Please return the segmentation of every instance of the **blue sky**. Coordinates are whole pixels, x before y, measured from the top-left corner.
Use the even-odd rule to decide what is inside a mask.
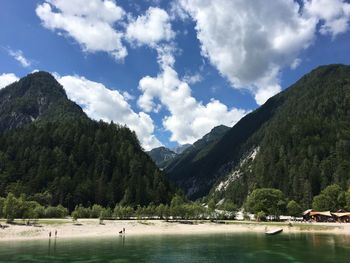
[[[2,0],[0,6],[0,88],[35,70],[43,70],[53,73],[66,90],[68,97],[82,106],[90,117],[125,124],[135,131],[145,149],[163,145],[171,147],[181,144],[194,142],[215,126],[221,124],[232,126],[243,116],[263,103],[271,96],[291,85],[303,75],[319,65],[335,63],[350,64],[349,35],[350,3],[344,0],[308,0],[296,2],[292,0],[276,0],[272,5],[266,6],[266,1],[218,0],[214,1],[186,0],[173,1],[157,0],[139,1],[85,0]]]

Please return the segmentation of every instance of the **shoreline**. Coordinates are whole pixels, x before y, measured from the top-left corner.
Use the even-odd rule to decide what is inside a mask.
[[[42,219],[37,221],[40,226],[10,225],[8,228],[0,229],[0,242],[5,241],[40,240],[44,240],[49,239],[49,231],[52,234],[51,239],[55,239],[55,230],[58,232],[57,238],[94,238],[113,237],[120,236],[118,232],[125,228],[127,236],[162,235],[183,235],[239,233],[249,232],[250,233],[259,233],[263,234],[267,230],[278,228],[283,228],[283,233],[317,233],[350,235],[350,224],[340,223],[308,223],[292,222],[292,226],[288,226],[288,222],[266,222],[244,221],[229,220],[214,222],[198,220],[184,220],[181,222],[157,220],[104,220],[104,224],[99,224],[99,219],[78,219],[79,225],[74,225],[72,221],[68,219]]]

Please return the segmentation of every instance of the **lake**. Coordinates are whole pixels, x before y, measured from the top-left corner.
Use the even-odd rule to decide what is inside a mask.
[[[0,262],[85,262],[168,262],[266,262],[270,263],[277,262],[305,262],[309,263],[316,262],[349,262],[350,252],[350,236],[317,234],[282,234],[270,237],[260,233],[235,234],[190,235],[166,235],[144,236],[130,236],[110,238],[84,239],[54,239],[49,240],[0,242]]]

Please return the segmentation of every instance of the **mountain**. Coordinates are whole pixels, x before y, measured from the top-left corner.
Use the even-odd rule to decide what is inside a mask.
[[[170,161],[165,168],[165,173],[167,174],[168,178],[185,191],[186,195],[190,197],[199,190],[201,191],[203,185],[208,183],[203,181],[191,175],[191,170],[196,163],[205,156],[216,143],[221,139],[224,134],[230,130],[230,128],[221,124],[220,126],[215,127],[207,134],[193,144],[180,154]]]
[[[46,205],[54,205],[61,204],[72,210],[76,205],[81,204],[85,206],[96,204],[113,207],[118,203],[131,206],[165,203],[169,202],[174,191],[165,177],[148,155],[144,153],[134,132],[123,126],[94,121],[90,119],[85,115],[80,107],[68,99],[62,86],[49,73],[39,72],[29,75],[10,85],[0,91],[0,124],[1,128],[0,137],[0,195],[4,196],[11,192],[18,196],[25,193],[28,200],[35,200]]]
[[[159,148],[155,148],[150,151],[147,152],[148,154],[156,164],[158,167],[162,169],[166,167],[167,164],[177,156],[177,154],[171,150],[165,147],[157,147]]]
[[[187,149],[193,145],[190,144],[182,144],[184,145],[180,145],[178,146],[173,148],[172,151],[176,153],[176,154],[180,154],[182,153]]]
[[[4,131],[22,127],[35,121],[42,120],[74,118],[76,117],[83,118],[88,118],[79,106],[67,99],[65,92],[58,82],[54,78],[53,76],[45,72],[37,72],[26,77],[10,85],[6,88],[0,90],[0,131]]]
[[[179,176],[181,171],[183,180],[191,180],[199,183],[197,192],[190,192],[190,197],[194,198],[206,195],[211,187],[211,196],[218,198],[225,198],[233,200],[236,204],[242,204],[247,195],[255,188],[270,187],[281,189],[287,197],[302,203],[304,207],[309,207],[314,196],[327,186],[333,183],[339,184],[343,189],[348,189],[350,182],[350,67],[342,65],[331,65],[319,67],[303,77],[288,89],[271,98],[261,107],[244,117],[219,140],[214,146],[184,169],[176,169],[172,171],[173,175]],[[193,184],[179,184],[188,194]]]

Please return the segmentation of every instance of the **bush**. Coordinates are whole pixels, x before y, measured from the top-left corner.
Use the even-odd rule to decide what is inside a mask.
[[[63,218],[67,216],[68,214],[68,210],[61,205],[59,205],[55,207],[53,206],[49,206],[45,209],[45,213],[44,213],[46,218]]]
[[[19,211],[21,210],[21,205],[18,199],[11,193],[9,193],[4,201],[3,208],[3,212],[4,216],[7,220],[7,222],[12,222],[16,217],[20,217]]]
[[[287,211],[289,216],[291,216],[295,217],[300,216],[302,212],[302,208],[301,207],[296,201],[293,200],[289,201],[289,202],[287,206]]]
[[[113,212],[114,216],[118,218],[119,219],[129,219],[134,213],[134,209],[132,207],[128,207],[120,206],[118,203],[115,207]]]
[[[91,218],[97,218],[101,217],[101,214],[104,215],[104,210],[105,210],[102,206],[98,205],[94,204],[96,205],[93,205],[90,212],[91,212],[90,215]]]
[[[344,209],[346,205],[346,196],[340,187],[340,186],[334,184],[327,187],[323,190],[322,190],[320,194],[314,197],[312,205],[313,209],[323,211],[336,211],[340,209]]]
[[[74,211],[73,210],[72,215],[73,217],[73,212],[75,216],[75,217],[80,218],[90,218],[91,213],[91,209],[90,208],[86,208],[81,205],[77,205],[79,206],[76,206]],[[97,218],[99,216],[98,214]]]
[[[267,215],[272,215],[277,217],[284,211],[286,206],[284,196],[280,190],[271,188],[261,188],[259,189],[255,189],[247,198],[245,205],[247,211],[252,213],[257,214],[262,211]]]
[[[261,211],[257,213],[256,216],[256,220],[259,221],[266,221],[266,213],[262,211]]]

